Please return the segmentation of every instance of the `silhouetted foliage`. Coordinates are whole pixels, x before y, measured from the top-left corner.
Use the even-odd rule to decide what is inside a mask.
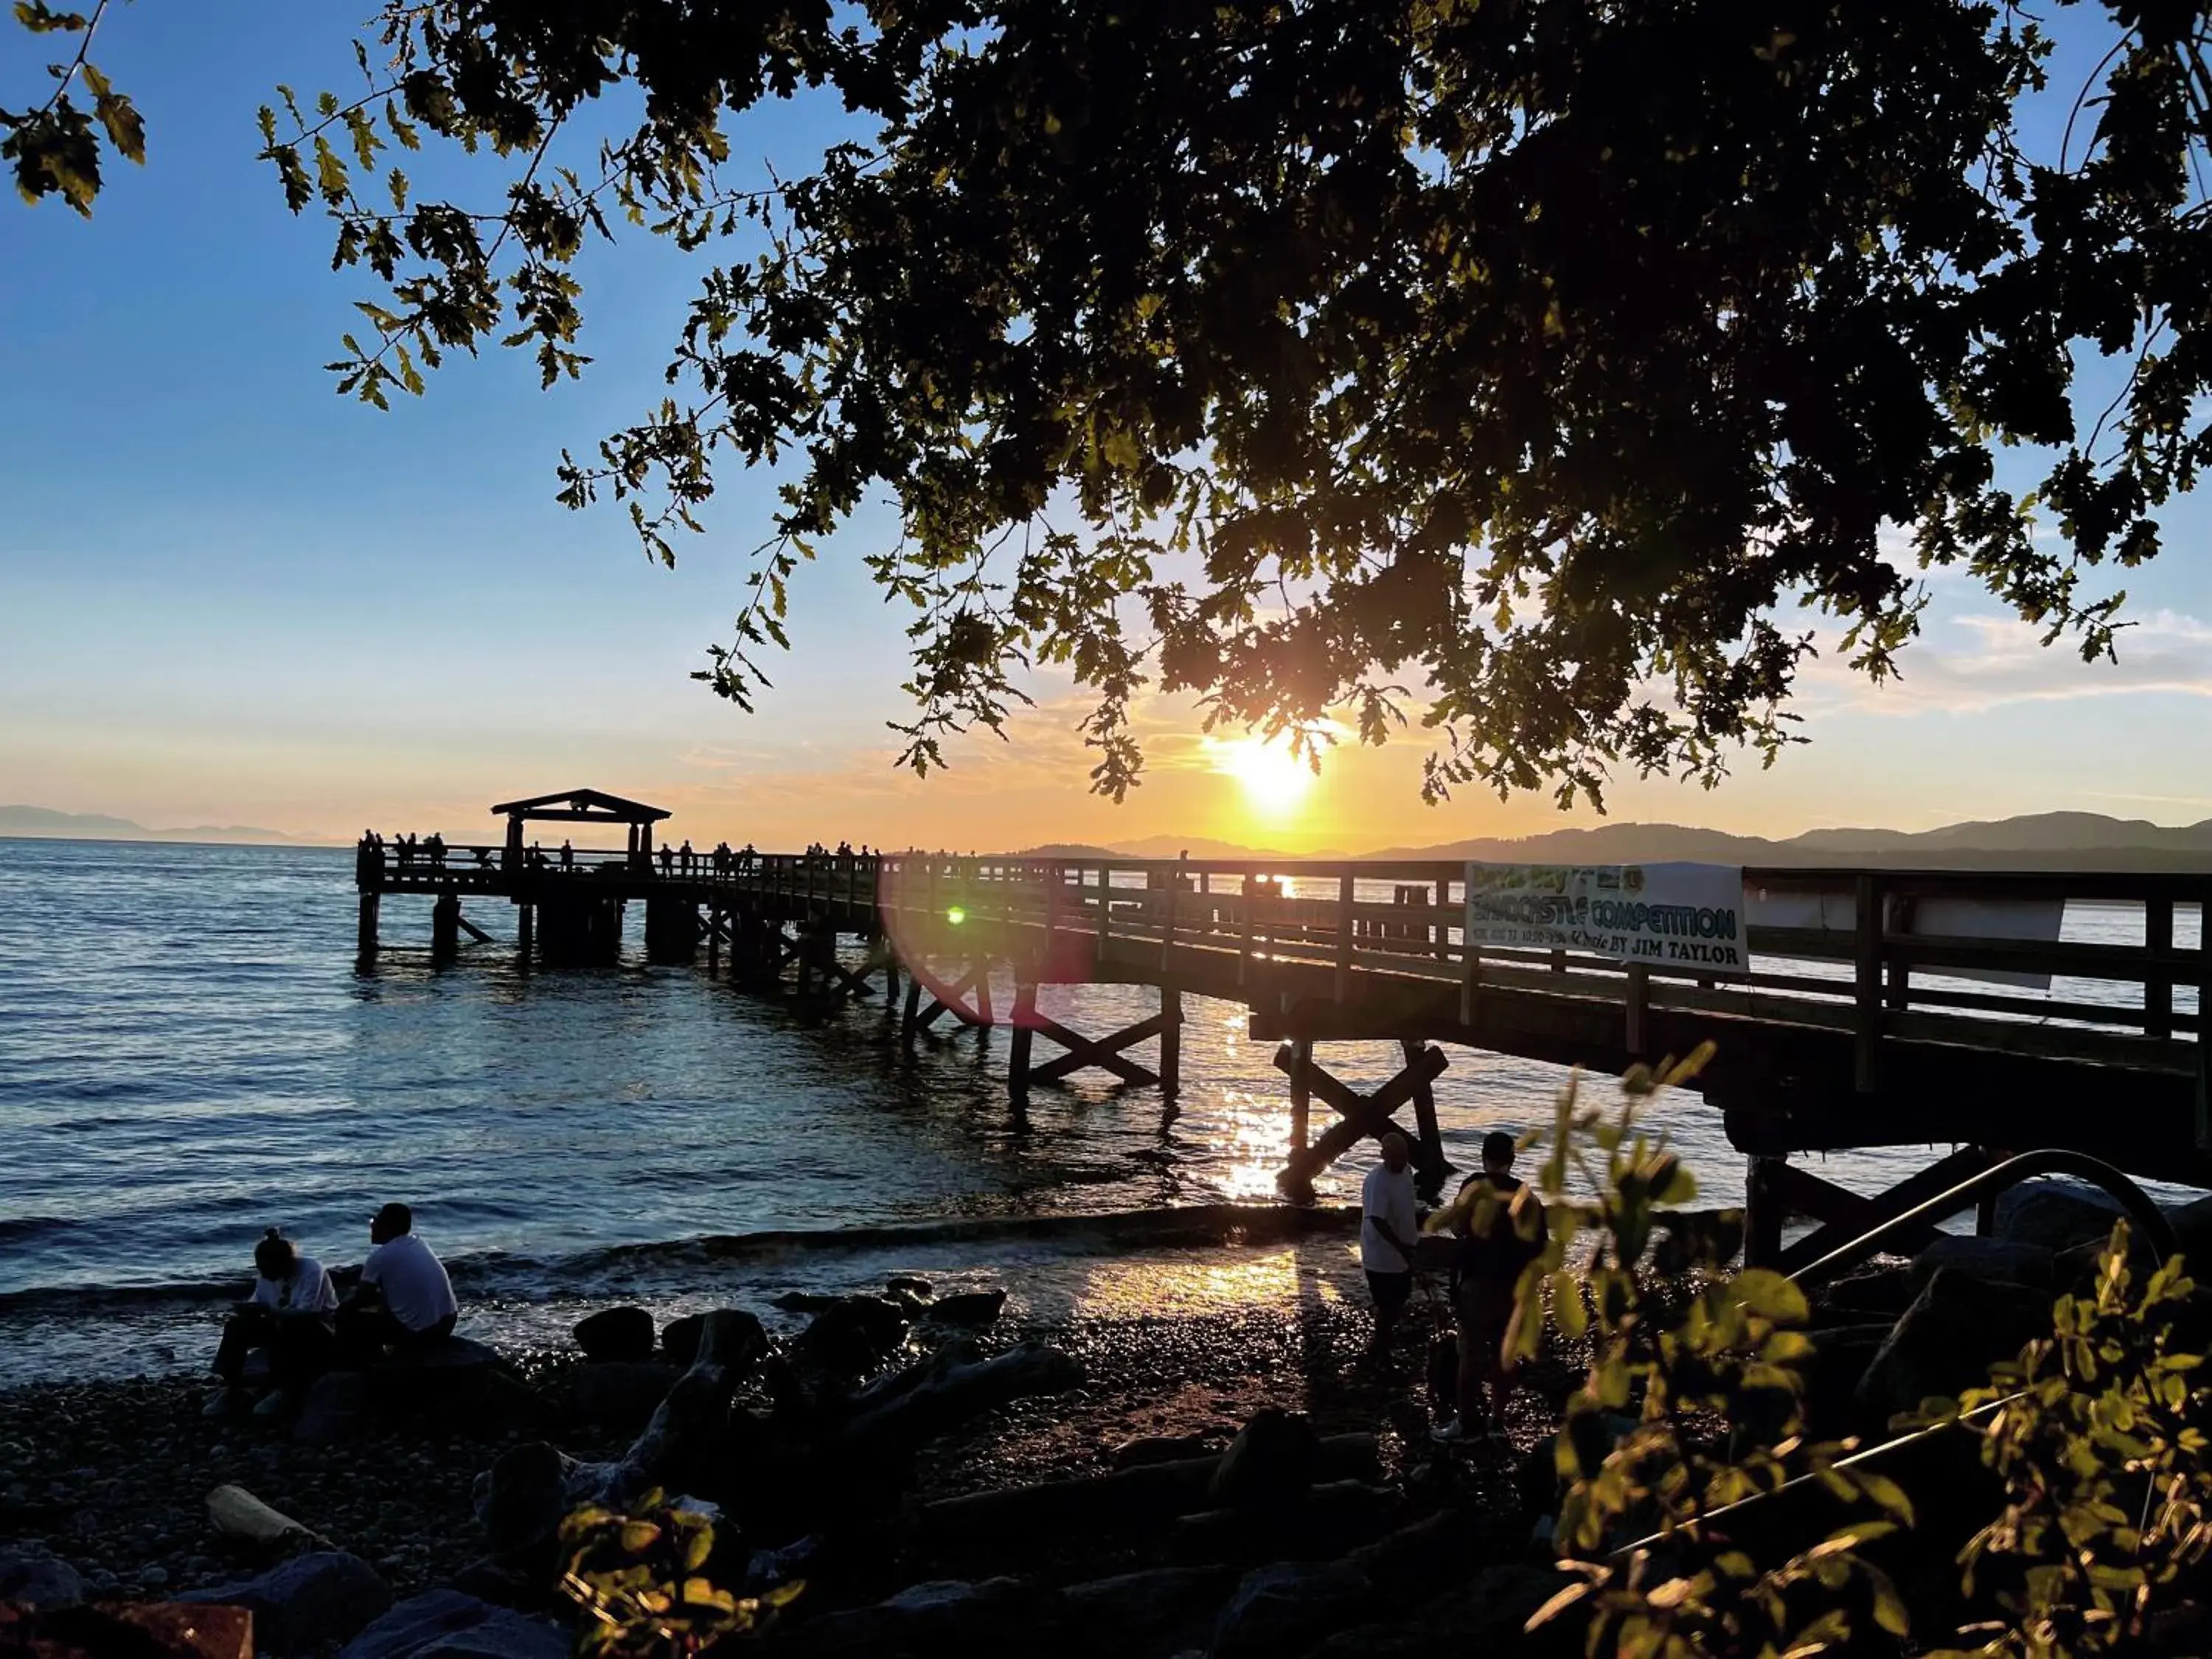
[[[1786,703],[1813,634],[1784,617],[1799,604],[1837,619],[1850,662],[1882,679],[1917,626],[1919,578],[1881,539],[1905,526],[1921,567],[1958,567],[2087,658],[2112,651],[2119,598],[2084,584],[2089,566],[2134,567],[2159,550],[2158,509],[2195,480],[2212,439],[2197,400],[2212,385],[2201,273],[2212,266],[2212,222],[2195,173],[2212,109],[2203,0],[2110,0],[2069,9],[2111,42],[2054,154],[2027,154],[2021,119],[2050,56],[2040,23],[1996,0],[1484,0],[1070,5],[1064,0],[388,0],[359,93],[264,112],[265,149],[292,205],[331,215],[338,264],[363,266],[380,287],[337,368],[340,388],[378,404],[457,349],[528,347],[549,385],[583,367],[579,252],[626,222],[699,255],[707,270],[667,369],[672,397],[560,476],[571,506],[612,492],[663,560],[732,461],[778,465],[784,489],[732,634],[700,678],[749,704],[765,647],[785,645],[788,577],[867,501],[890,497],[901,533],[866,554],[875,579],[915,611],[908,762],[935,766],[946,731],[1004,721],[1025,664],[1064,664],[1094,693],[1095,787],[1118,797],[1140,773],[1129,704],[1147,684],[1200,697],[1209,718],[1325,743],[1336,710],[1375,743],[1411,718],[1434,728],[1431,794],[1468,782],[1595,797],[1619,766],[1717,780],[1740,744],[1771,757],[1792,737]],[[857,136],[795,176],[731,178],[727,122],[740,110],[813,88],[843,100]],[[422,199],[388,154],[434,139],[507,157],[503,200]],[[2133,362],[2110,409],[2076,409],[2076,355]],[[622,135],[569,155],[562,133],[586,106],[640,112]],[[1996,446],[2040,449],[2032,495],[1998,486]]]
[[[560,1541],[569,1555],[560,1587],[586,1617],[578,1650],[593,1659],[673,1659],[710,1652],[728,1640],[757,1635],[771,1622],[776,1610],[799,1596],[804,1587],[796,1581],[752,1596],[740,1596],[716,1584],[708,1571],[716,1544],[713,1521],[655,1491],[647,1494],[629,1514],[589,1507],[572,1513],[562,1523]]]
[[[15,0],[12,13],[16,22],[32,36],[76,37],[65,59],[45,66],[53,88],[41,102],[22,110],[0,106],[0,165],[13,172],[19,193],[30,204],[57,194],[86,217],[100,187],[101,139],[125,160],[143,163],[145,132],[130,97],[115,90],[88,55],[109,0],[98,0],[90,15],[57,11],[43,0]]]
[[[2181,1648],[2160,1638],[2160,1623],[2200,1591],[2203,1565],[2212,1547],[2212,1388],[2202,1374],[2203,1308],[2179,1255],[2156,1268],[2136,1293],[2125,1221],[2117,1222],[2090,1293],[2058,1298],[2052,1336],[2030,1344],[2017,1361],[1994,1368],[1990,1385],[1942,1405],[1938,1417],[1993,1406],[1982,1433],[1984,1459],[2005,1480],[2006,1508],[1973,1538],[1964,1554],[1967,1592],[1994,1601],[1995,1619],[1960,1633],[1982,1644],[1937,1659],[2041,1659]],[[2195,1643],[2204,1640],[2204,1608],[2196,1607]],[[2178,1322],[2194,1312],[2195,1336],[2185,1336]]]

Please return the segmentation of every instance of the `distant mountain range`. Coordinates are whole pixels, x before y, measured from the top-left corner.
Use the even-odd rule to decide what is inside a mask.
[[[41,807],[17,805],[0,806],[0,836],[88,840],[141,840],[202,842],[285,843],[313,842],[316,838],[295,836],[264,828],[238,825],[206,825],[155,830],[130,819],[106,815],[72,813]]]
[[[2212,872],[2212,818],[2179,829],[2087,812],[2063,811],[1957,823],[1923,832],[1858,828],[1821,829],[1779,841],[1676,825],[1624,823],[1555,830],[1519,838],[1478,838],[1425,846],[1397,847],[1352,856],[1370,861],[1469,861],[1558,864],[1620,864],[1681,860],[1752,866],[1856,866],[1888,868],[2014,869]],[[1031,849],[1036,856],[1160,858],[1187,850],[1193,858],[1246,859],[1294,856],[1220,842],[1156,836],[1107,848],[1070,846]],[[1297,857],[1343,858],[1345,854],[1317,853]]]

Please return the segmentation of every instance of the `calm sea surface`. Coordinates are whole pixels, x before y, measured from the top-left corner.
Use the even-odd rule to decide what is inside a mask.
[[[1269,1195],[1287,1133],[1286,1088],[1235,1005],[1188,999],[1180,1112],[1165,1121],[1158,1094],[1087,1081],[1035,1092],[1024,1123],[1006,1103],[1006,1031],[926,1042],[902,1054],[878,1008],[859,1006],[818,1024],[690,969],[645,966],[639,939],[617,969],[517,974],[511,909],[484,904],[471,918],[499,937],[441,970],[427,963],[428,905],[386,901],[386,953],[373,974],[354,969],[351,850],[0,840],[0,1384],[66,1368],[147,1370],[192,1363],[208,1287],[239,1281],[261,1229],[279,1224],[330,1264],[358,1261],[372,1209],[397,1197],[483,1304],[522,1310],[625,1293],[673,1305],[714,1294],[735,1261],[753,1285],[862,1282],[892,1261],[953,1275],[1009,1267],[1004,1242],[955,1249],[919,1225],[910,1243],[753,1253],[701,1243],[763,1231],[909,1225],[957,1218],[1090,1215]],[[1065,1299],[1266,1296],[1297,1254],[1224,1270],[1196,1256],[1162,1261],[1140,1283],[1115,1279],[1081,1238],[1033,1246],[1036,1285]],[[1558,1068],[1455,1049],[1437,1091],[1449,1156],[1466,1168],[1484,1131],[1539,1121],[1566,1075]],[[1741,1177],[1715,1111],[1686,1096],[1662,1119],[1712,1197],[1732,1200]],[[1048,988],[1043,1011],[1086,1031],[1128,1024],[1152,1010],[1145,992],[1111,988]],[[1831,1177],[1871,1188],[1925,1162],[1918,1150],[1831,1158]],[[1322,1060],[1352,1082],[1387,1077],[1398,1058],[1383,1045],[1328,1045]],[[2074,910],[2068,938],[2139,941],[2139,913]],[[1324,1197],[1349,1197],[1370,1153],[1357,1152],[1322,1182]]]

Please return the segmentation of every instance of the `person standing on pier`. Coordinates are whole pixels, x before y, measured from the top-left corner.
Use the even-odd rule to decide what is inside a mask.
[[[564,839],[560,852],[560,865],[564,871],[573,867],[574,860],[574,851],[571,840]]]
[[[357,1292],[338,1310],[339,1345],[356,1358],[371,1361],[387,1348],[410,1349],[434,1346],[453,1334],[459,1307],[446,1269],[430,1248],[412,1231],[412,1213],[408,1205],[392,1202],[380,1207],[370,1222],[372,1249],[363,1261]]]
[[[1435,1439],[1449,1444],[1486,1431],[1492,1440],[1504,1439],[1505,1405],[1518,1364],[1504,1354],[1516,1305],[1519,1280],[1525,1267],[1543,1253],[1547,1232],[1547,1213],[1536,1193],[1511,1173],[1516,1149],[1512,1134],[1492,1130],[1481,1143],[1483,1170],[1463,1182],[1448,1213],[1455,1243],[1452,1301],[1458,1340],[1457,1416],[1432,1432]]]
[[[1381,1139],[1382,1161],[1368,1172],[1362,1190],[1361,1258],[1375,1305],[1375,1331],[1364,1358],[1387,1361],[1391,1335],[1411,1295],[1419,1224],[1408,1145],[1403,1136],[1393,1131]]]

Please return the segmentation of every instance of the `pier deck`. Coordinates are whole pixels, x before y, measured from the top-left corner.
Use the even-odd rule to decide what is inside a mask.
[[[1698,1085],[1750,1163],[1754,1254],[1775,1257],[1785,1209],[1838,1224],[1869,1218],[1867,1204],[1786,1161],[1795,1154],[1874,1146],[1964,1146],[1967,1163],[2032,1146],[2075,1147],[2145,1177],[2212,1187],[2212,1121],[2203,1030],[2209,967],[2201,920],[2212,875],[1747,868],[1746,893],[1817,897],[1822,927],[1749,927],[1753,972],[1718,980],[1691,965],[1633,964],[1572,952],[1469,948],[1464,924],[1467,869],[1462,864],[1108,859],[951,859],[936,855],[683,855],[633,836],[626,850],[534,856],[519,846],[444,846],[437,858],[362,845],[363,949],[375,950],[375,904],[386,895],[425,895],[447,908],[439,937],[450,945],[465,898],[520,906],[526,945],[533,917],[642,901],[659,955],[707,954],[751,983],[778,980],[788,964],[835,994],[906,973],[905,1036],[948,1014],[964,1026],[1011,1025],[1014,1093],[1089,1064],[1174,1091],[1182,997],[1201,995],[1245,1006],[1254,1038],[1279,1040],[1292,1097],[1285,1189],[1409,1103],[1426,1174],[1442,1175],[1430,1095],[1441,1043],[1612,1073],[1712,1040],[1718,1054]],[[1917,910],[1960,901],[2112,905],[2141,916],[2139,943],[2104,944],[1933,934],[1911,926]],[[1036,1014],[1036,987],[1091,981],[1157,988],[1161,1012],[1124,1033],[1087,1037]],[[1338,1085],[1314,1057],[1314,1044],[1352,1040],[1401,1043],[1407,1068],[1370,1100]],[[1962,981],[1960,974],[2056,975],[2048,994]],[[992,965],[1012,970],[1015,1006],[994,1015],[988,988]],[[869,960],[858,972],[836,960],[841,934],[870,941]],[[1314,1099],[1338,1121],[1317,1140],[1307,1133]],[[1127,1050],[1157,1039],[1158,1065],[1139,1064]],[[1067,1052],[1039,1063],[1031,1045],[1041,1036]],[[2176,916],[2195,923],[2195,943],[2176,944]]]

